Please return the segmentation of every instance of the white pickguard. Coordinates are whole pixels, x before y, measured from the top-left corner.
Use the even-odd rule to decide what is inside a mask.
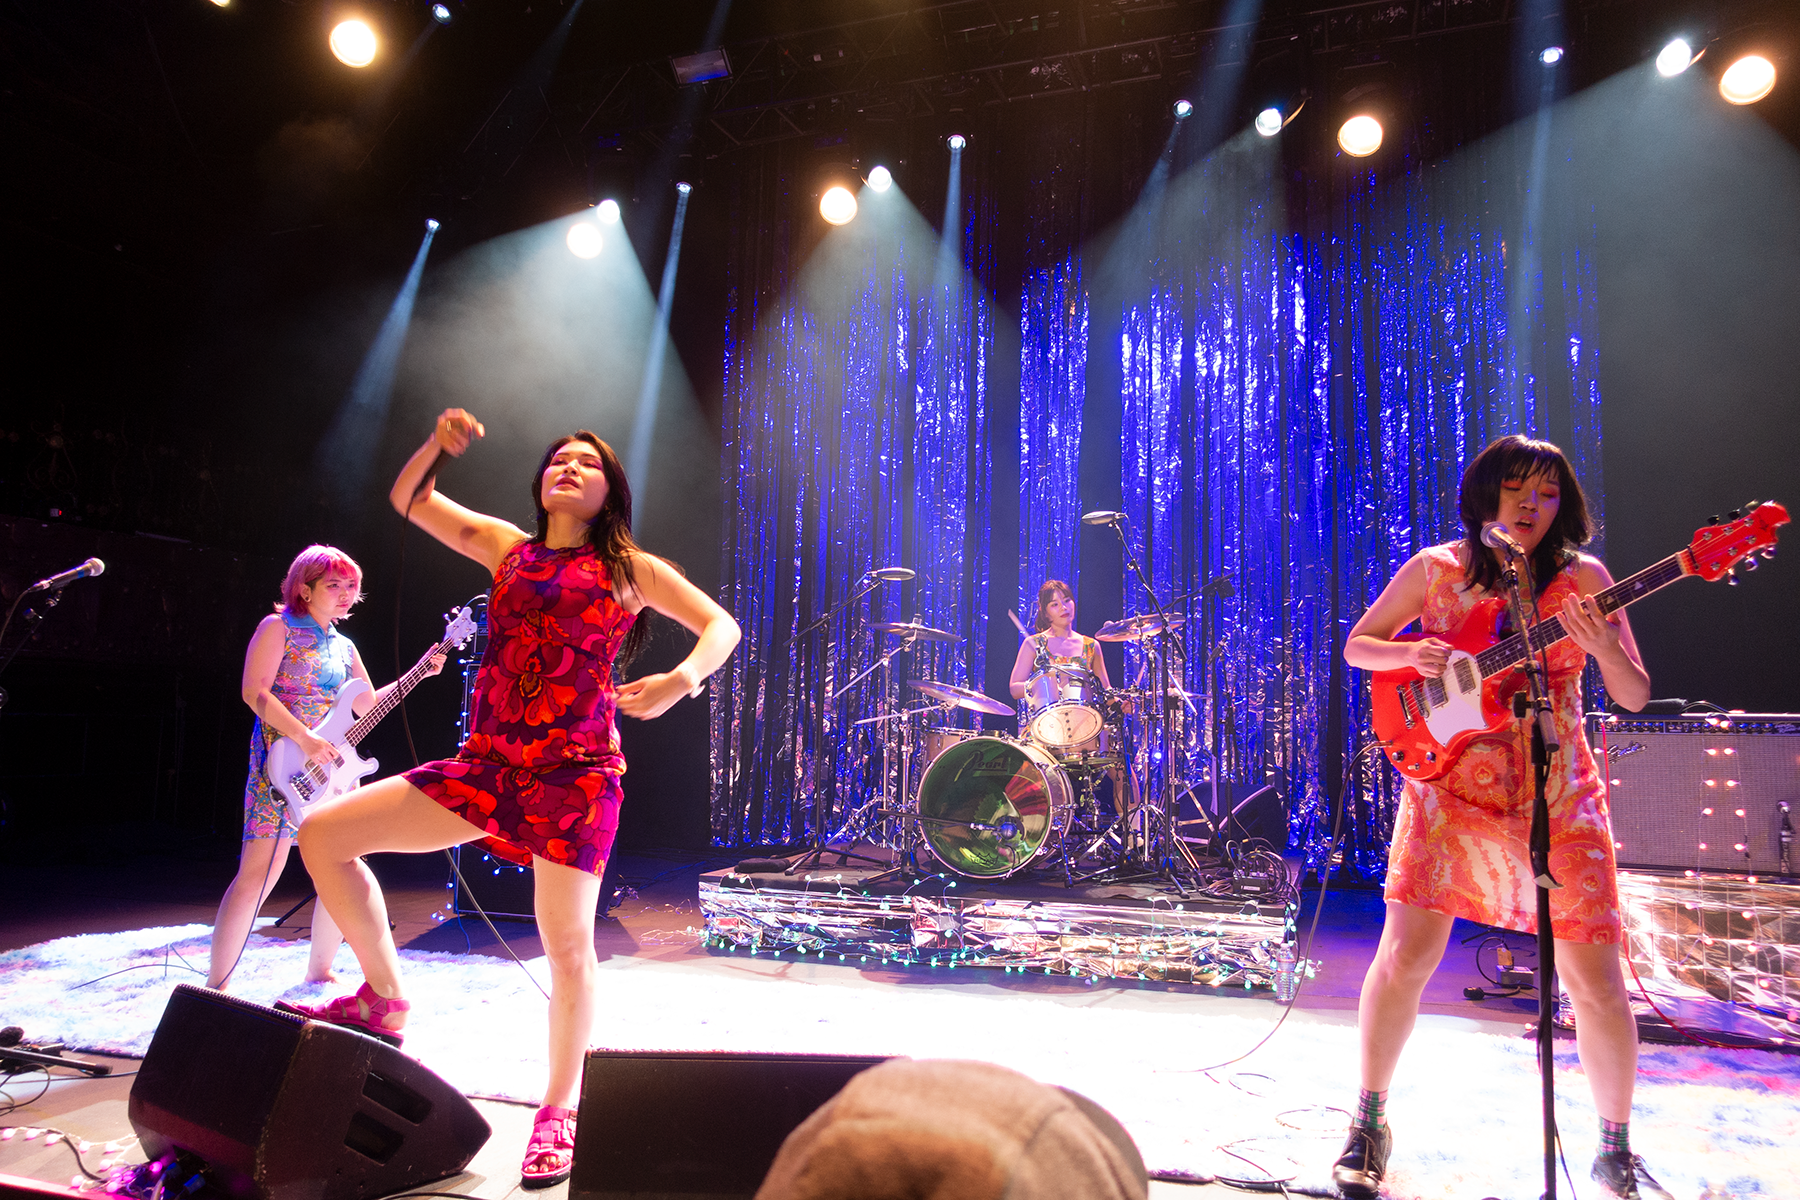
[[[1487,727],[1482,708],[1483,684],[1480,668],[1475,656],[1465,651],[1452,650],[1447,659],[1445,672],[1440,678],[1446,693],[1446,700],[1432,707],[1426,717],[1425,723],[1433,738],[1442,745],[1448,746],[1458,734]]]
[[[351,707],[356,699],[372,690],[369,681],[353,677],[344,684],[327,715],[311,729],[313,733],[336,747],[339,757],[335,763],[313,766],[309,775],[305,756],[299,745],[290,738],[282,737],[270,747],[266,771],[272,785],[287,803],[296,824],[303,820],[307,812],[318,804],[345,794],[359,786],[362,780],[378,769],[377,759],[361,757],[344,736],[356,719]]]

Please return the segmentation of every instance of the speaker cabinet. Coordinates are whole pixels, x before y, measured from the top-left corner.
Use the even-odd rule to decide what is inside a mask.
[[[715,1200],[754,1196],[788,1134],[862,1070],[887,1060],[883,1057],[705,1053],[653,1053],[590,1051],[585,1063],[569,1200]]]
[[[1606,784],[1617,859],[1620,867],[1656,871],[1692,871],[1755,875],[1790,875],[1796,870],[1793,821],[1800,818],[1800,715],[1730,714],[1652,718],[1593,715],[1589,717],[1590,733]]]
[[[354,1200],[385,1195],[460,1173],[487,1140],[491,1129],[469,1101],[414,1059],[372,1037],[187,985],[176,986],[129,1094],[128,1117],[150,1159],[181,1150],[205,1160],[210,1176],[231,1195],[249,1200]]]

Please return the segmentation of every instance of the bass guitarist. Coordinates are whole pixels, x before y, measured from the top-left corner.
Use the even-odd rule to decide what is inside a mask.
[[[1622,930],[1613,845],[1601,779],[1582,733],[1581,675],[1589,655],[1597,662],[1612,700],[1635,712],[1650,699],[1649,679],[1623,613],[1603,615],[1593,596],[1613,583],[1601,561],[1579,552],[1594,532],[1583,493],[1567,459],[1555,445],[1514,435],[1497,439],[1469,464],[1462,481],[1459,506],[1464,538],[1424,549],[1409,559],[1351,631],[1344,654],[1349,665],[1373,672],[1409,668],[1431,678],[1443,675],[1453,636],[1479,604],[1505,592],[1501,553],[1482,544],[1483,527],[1499,521],[1523,553],[1521,572],[1543,618],[1559,617],[1569,636],[1547,650],[1552,715],[1561,745],[1548,785],[1552,873],[1562,886],[1550,892],[1557,969],[1574,1003],[1579,1056],[1603,1127],[1591,1174],[1612,1196],[1667,1198],[1630,1147],[1628,1129],[1639,1046],[1619,960]],[[1358,1002],[1362,1089],[1344,1151],[1334,1167],[1334,1179],[1344,1194],[1362,1199],[1378,1195],[1392,1145],[1384,1105],[1398,1059],[1415,1022],[1422,990],[1443,956],[1455,917],[1529,933],[1536,929],[1536,900],[1528,850],[1533,784],[1527,723],[1504,720],[1469,742],[1451,768],[1433,780],[1406,779],[1391,841],[1383,932]],[[1397,641],[1400,631],[1417,620],[1425,636]]]
[[[341,688],[351,678],[370,679],[353,642],[335,628],[360,597],[361,567],[339,548],[315,544],[302,551],[289,567],[275,611],[260,621],[246,653],[242,697],[256,715],[250,741],[244,827],[239,868],[220,905],[213,929],[207,987],[222,990],[241,956],[255,916],[280,877],[297,831],[287,804],[271,787],[266,768],[270,744],[284,734],[299,744],[312,762],[328,763],[338,751],[310,730],[324,718]],[[335,980],[331,965],[343,938],[323,904],[315,901],[307,982]],[[351,705],[358,714],[380,702],[387,688],[363,696]],[[429,674],[438,674],[445,660],[440,654],[427,662]]]

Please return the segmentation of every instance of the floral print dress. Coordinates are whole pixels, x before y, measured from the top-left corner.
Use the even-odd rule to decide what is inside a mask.
[[[283,655],[269,691],[298,719],[311,728],[328,714],[333,701],[354,670],[353,642],[333,627],[323,627],[309,614],[294,615],[284,611],[280,614],[286,637]],[[264,840],[278,837],[293,838],[297,831],[289,806],[271,786],[266,772],[269,747],[282,735],[257,717],[251,734],[245,798],[246,813],[243,840]]]
[[[617,602],[605,563],[589,546],[557,550],[529,540],[510,549],[496,571],[489,602],[489,641],[477,674],[468,736],[455,758],[429,763],[404,774],[408,781],[485,833],[477,844],[496,857],[529,866],[534,856],[599,875],[617,832],[625,763],[619,747],[612,664],[634,617]]]
[[[1534,790],[1527,723],[1510,721],[1498,731],[1472,739],[1447,774],[1434,781],[1406,780],[1391,842],[1385,898],[1411,906],[1523,932],[1536,931],[1536,895],[1527,847]],[[1562,886],[1549,892],[1554,937],[1578,943],[1617,944],[1621,933],[1613,842],[1604,790],[1581,725],[1581,675],[1587,655],[1567,637],[1548,650],[1553,719],[1560,743],[1547,788],[1551,833],[1551,874]],[[1466,543],[1460,541],[1426,549],[1427,594],[1420,622],[1426,633],[1453,635],[1487,592],[1472,592],[1464,586]],[[1539,611],[1548,619],[1578,588],[1573,564],[1557,574],[1539,600]]]

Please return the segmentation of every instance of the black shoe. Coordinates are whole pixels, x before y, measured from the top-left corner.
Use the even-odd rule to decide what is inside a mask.
[[[1591,1177],[1621,1200],[1673,1200],[1673,1196],[1648,1173],[1643,1158],[1626,1152],[1608,1152],[1597,1154],[1591,1170]]]
[[[1385,1125],[1378,1129],[1354,1124],[1350,1129],[1344,1150],[1333,1166],[1332,1179],[1343,1194],[1356,1200],[1373,1200],[1378,1197],[1392,1146],[1391,1128]]]

